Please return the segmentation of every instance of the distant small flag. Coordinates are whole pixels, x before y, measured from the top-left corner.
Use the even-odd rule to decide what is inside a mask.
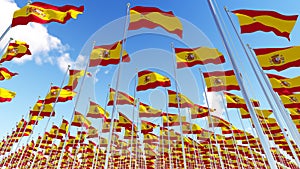
[[[0,102],[10,102],[16,95],[16,93],[12,91],[2,88],[0,88]]]
[[[44,24],[52,22],[56,22],[64,24],[65,23],[71,18],[76,19],[78,14],[82,14],[84,10],[84,6],[77,7],[69,5],[61,6],[62,7],[55,6],[41,2],[33,2],[15,11],[13,15],[13,18],[11,26],[13,27],[19,25],[26,25],[30,22],[34,22],[42,24]]]

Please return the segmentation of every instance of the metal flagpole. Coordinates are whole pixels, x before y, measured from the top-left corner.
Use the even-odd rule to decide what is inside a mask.
[[[287,115],[290,113],[287,113],[282,102],[280,100],[277,94],[274,92],[272,87],[270,83],[262,69],[259,65],[258,61],[255,59],[255,55],[251,52],[252,47],[251,49],[250,45],[247,45],[249,49],[253,59],[256,61],[254,62],[258,68],[264,80],[266,85],[268,86],[269,90],[272,95],[274,100],[275,100],[276,104],[278,107],[284,120],[290,131],[295,142],[299,149],[300,149],[300,136],[297,129],[292,120],[290,116]],[[274,114],[275,116],[275,112],[273,112]],[[284,131],[283,129],[282,131]]]
[[[212,119],[211,115],[210,106],[208,100],[207,94],[205,88],[205,82],[204,82],[201,69],[199,67],[199,70],[201,78],[201,85],[203,88],[202,87],[204,94],[206,103],[208,107],[208,110],[210,119]],[[222,158],[219,145],[218,145],[216,137],[215,128],[214,129],[214,124],[212,121],[212,126],[214,133],[213,131],[214,135],[214,140],[217,142],[215,143],[217,148],[220,162],[222,169],[224,169],[224,164],[223,166]]]
[[[192,125],[192,115],[189,108],[187,109],[189,114],[190,114],[190,128],[192,135],[194,135]],[[195,163],[197,167],[198,165],[198,163],[196,151],[197,150],[195,146],[194,140],[192,140],[193,142],[194,153],[195,157],[194,156],[195,159]]]
[[[56,97],[55,101],[53,105],[52,112],[51,110],[50,117],[49,116],[48,120],[44,129],[44,133],[46,131],[49,124],[52,116],[51,116],[54,111],[56,105],[58,101],[58,99],[62,89],[62,87],[66,78],[66,76],[68,73],[70,66],[69,64],[68,66],[62,82]],[[37,152],[34,156],[33,160],[32,161],[34,162],[38,154]],[[38,150],[39,149],[42,142],[42,140],[38,146]],[[33,162],[32,165],[31,164],[30,169],[34,168],[33,167]],[[43,109],[41,109],[38,116],[39,118],[39,116]],[[43,104],[44,106],[45,102],[45,100]]]
[[[279,115],[275,108],[273,103],[272,103],[271,99],[264,88],[261,80],[259,77],[258,73],[254,67],[254,65],[250,57],[242,40],[237,31],[236,27],[235,27],[231,18],[229,14],[228,13],[229,11],[225,8],[226,13],[235,32],[241,44],[249,62],[259,82],[259,83],[263,90],[265,97],[266,95],[267,100],[273,111],[273,113],[278,122],[280,127],[287,142],[293,154],[293,156],[298,165],[300,166],[300,162],[296,153],[293,147],[290,142],[290,140],[287,136],[284,130],[284,125],[281,120],[282,119]],[[296,135],[295,137],[293,130],[289,128],[289,126],[288,127],[291,131],[293,138],[294,136],[294,141],[297,137]],[[284,108],[282,109],[280,108],[281,114],[287,114],[284,109]],[[273,89],[271,90],[270,88],[270,91],[273,95]],[[283,104],[278,104],[278,108],[279,107]],[[275,100],[278,97],[274,97]],[[281,110],[284,110],[283,113]],[[260,70],[260,66],[258,66],[259,68]],[[267,81],[264,83],[268,83]],[[255,57],[254,60],[256,60]],[[264,76],[264,74],[261,75]],[[287,120],[286,122],[288,122]],[[299,134],[298,135],[299,137]]]
[[[170,164],[169,165],[170,169],[174,168],[172,166],[171,152],[170,137],[170,132],[168,131],[168,137],[167,135],[168,139],[168,151]],[[168,109],[168,104],[166,101],[166,111],[167,119],[169,119],[168,114],[169,116]],[[168,95],[167,88],[165,88],[166,96],[166,100],[168,100]],[[169,120],[167,120],[167,126],[169,130],[170,125],[169,127]],[[164,126],[163,124],[162,126]]]
[[[14,38],[10,38],[9,40],[5,45],[1,51],[0,54],[4,54],[3,53],[6,49],[10,43],[13,39]],[[0,65],[1,67],[1,63]]]
[[[2,40],[9,31],[11,28],[11,23],[6,29],[2,35],[0,37],[0,42]]]
[[[184,164],[184,169],[187,169],[187,164],[186,160],[185,147],[183,136],[182,129],[182,117],[180,109],[181,109],[181,105],[180,104],[181,100],[179,100],[179,94],[178,96],[179,91],[178,86],[176,75],[176,69],[175,62],[176,64],[175,57],[176,57],[175,54],[174,47],[173,43],[171,43],[171,47],[173,58],[172,56],[173,60],[174,76],[175,85],[176,93],[176,99],[178,107],[179,121],[180,125],[181,139],[182,148]]]
[[[112,130],[114,122],[114,116],[116,109],[116,103],[118,94],[119,84],[120,73],[121,69],[122,61],[122,56],[124,49],[124,41],[125,43],[128,28],[127,27],[128,23],[128,19],[129,13],[130,3],[127,3],[126,18],[124,28],[124,32],[122,41],[122,45],[120,55],[120,63],[119,63],[117,76],[116,83],[116,87],[115,91],[114,100],[112,111],[112,117],[111,119],[112,121],[110,125],[110,130],[108,138],[108,143],[106,155],[105,160],[105,164],[104,169],[107,169],[108,167],[108,163],[110,151],[111,140]]]
[[[131,140],[130,155],[130,167],[132,163],[132,154],[131,156],[132,152],[132,144],[134,131],[134,127],[135,111],[136,105],[137,103],[138,101],[139,102],[139,98],[138,100],[136,103],[136,93],[137,79],[137,75],[135,75],[134,82],[134,95],[133,97],[134,101],[134,105],[132,109],[132,114],[133,112],[132,118],[131,133]],[[136,72],[137,74],[137,70],[136,68]]]
[[[89,65],[89,61],[88,61],[85,68],[84,72],[84,76],[82,77],[82,81],[80,85],[80,87],[78,91],[77,97],[75,102],[72,115],[70,120],[71,124],[73,120],[75,115],[77,105],[79,101],[79,97],[81,93],[81,91],[83,87],[84,81],[86,77],[87,71]],[[62,158],[64,153],[64,148],[65,150],[66,143],[68,139],[68,134],[71,127],[71,125],[68,129],[68,131],[66,131],[64,143],[63,142],[61,153],[59,159],[58,165],[56,165],[60,168]],[[95,45],[95,43],[94,41],[92,48],[93,49]]]
[[[260,139],[262,143],[263,148],[265,152],[270,165],[271,169],[277,169],[277,167],[274,159],[272,155],[270,150],[270,146],[267,143],[267,141],[265,135],[264,135],[261,127],[260,127],[258,119],[254,110],[252,106],[245,87],[241,78],[240,75],[237,65],[234,59],[230,48],[227,42],[223,31],[220,24],[215,10],[213,4],[211,0],[207,0],[212,14],[217,27],[219,32],[221,36],[230,60],[232,64],[233,68],[235,74],[239,85],[241,89],[241,92],[243,96],[245,99],[246,104],[250,112],[251,119],[253,120],[254,124]]]

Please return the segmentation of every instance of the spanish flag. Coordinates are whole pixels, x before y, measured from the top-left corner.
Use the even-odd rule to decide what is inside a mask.
[[[13,27],[19,25],[26,25],[30,22],[34,22],[44,24],[52,22],[56,22],[64,24],[67,21],[71,18],[76,19],[78,14],[82,14],[84,9],[84,7],[83,6],[77,7],[69,5],[67,5],[60,7],[55,6],[41,2],[34,2],[29,4],[28,4],[22,8],[19,9],[14,12],[11,26]]]
[[[95,127],[91,126],[88,128],[88,131],[87,136],[88,134],[87,138],[98,138],[98,131]]]
[[[38,116],[45,117],[55,116],[55,112],[53,108],[52,103],[46,104],[45,105],[44,100],[38,100],[36,104],[35,104],[33,108],[30,112],[30,115],[34,116]]]
[[[0,88],[0,102],[9,102],[15,97],[16,93],[3,88]]]
[[[67,120],[63,119],[60,127],[59,130],[60,133],[65,134],[68,132],[69,128],[69,122]]]
[[[185,116],[181,116],[181,117],[179,115],[175,114],[163,113],[162,115],[163,121],[163,125],[166,126],[176,126],[180,125],[180,117],[181,119],[181,121],[184,122],[186,121],[186,117]]]
[[[119,112],[119,119],[118,126],[120,127],[124,127],[129,130],[133,129],[132,128],[132,122],[128,117],[123,114],[124,113]]]
[[[102,125],[102,133],[106,133],[110,131],[110,129],[111,119],[107,119]],[[114,118],[113,128],[115,132],[121,132],[121,128],[122,127],[118,126],[119,120],[115,119]]]
[[[159,140],[158,136],[152,133],[146,133],[148,134],[144,134],[144,140],[143,141],[144,143],[148,143],[149,145],[149,143],[158,142]]]
[[[195,105],[191,108],[191,118],[193,119],[207,117],[209,114],[209,112],[214,112],[216,110],[214,109],[210,109],[210,111],[209,110],[207,107],[201,106],[197,104],[193,104]]]
[[[79,78],[83,77],[84,76],[84,72],[86,71],[82,70],[69,70],[69,79],[68,84],[64,87],[62,88],[64,89],[72,91],[77,87]]]
[[[261,119],[267,118],[273,113],[272,110],[267,110],[263,109],[265,110],[259,109],[255,109],[255,111],[258,117]],[[250,114],[248,110],[249,109],[240,108],[241,117],[244,118],[251,118]]]
[[[182,125],[182,133],[185,134],[198,134],[202,133],[202,129],[199,125],[187,122],[183,122]]]
[[[227,104],[227,108],[242,108],[247,109],[247,106],[245,100],[241,97],[237,95],[227,92],[224,92]],[[256,100],[251,100],[253,106],[255,107],[259,107],[260,105],[258,101]]]
[[[176,60],[177,64],[177,68],[192,67],[196,65],[204,65],[209,63],[216,64],[221,64],[225,62],[225,59],[222,53],[217,50],[219,49],[214,48],[202,47],[199,47],[195,48],[175,48]]]
[[[157,127],[157,125],[153,123],[147,121],[141,120],[141,133],[146,134],[153,131],[153,129]]]
[[[300,119],[300,108],[290,108],[287,110],[289,110],[291,118],[294,120],[296,120]]]
[[[280,98],[282,102],[286,108],[299,108],[300,106],[300,94],[294,94],[290,95],[280,95]]]
[[[183,29],[181,21],[174,15],[172,11],[165,12],[158,8],[152,7],[147,7],[137,6],[130,9],[130,21],[129,25],[128,30],[136,30],[142,28],[146,28],[153,29],[157,27],[160,27],[164,29],[170,33],[175,34],[182,38],[182,33]]]
[[[90,105],[89,110],[87,116],[87,117],[96,118],[103,118],[105,122],[109,117],[109,113],[102,108],[101,106],[94,102],[90,101]]]
[[[131,96],[123,92],[119,91],[118,92],[117,96],[117,100],[116,104],[119,105],[129,104],[130,105],[134,105],[134,98]],[[107,105],[110,106],[114,104],[114,99],[116,91],[114,89],[110,88],[110,90],[109,101]]]
[[[219,117],[212,115],[211,115],[207,117],[208,119],[209,127],[212,127],[212,125],[215,127],[230,127],[231,123],[230,123],[227,121]]]
[[[262,69],[266,70],[270,70],[275,69],[273,70],[281,71],[287,69],[291,67],[299,67],[300,65],[299,53],[300,51],[300,46],[290,46],[292,47],[276,48],[267,48],[253,49],[257,56],[258,61],[262,68]]]
[[[62,89],[56,86],[52,86],[49,93],[47,95],[44,101],[45,104],[53,103],[56,102],[56,98],[57,100],[57,102],[65,102],[73,99],[73,98],[76,94],[75,92],[64,89]]]
[[[207,72],[203,73],[204,78],[207,86],[207,90],[210,92],[212,91],[216,92],[224,90],[230,91],[228,90],[240,90],[240,88],[237,80],[233,70],[229,70],[227,71],[223,71]]]
[[[53,138],[54,139],[63,139],[63,134],[61,133],[59,133],[59,127],[55,125],[53,125],[49,132],[49,137]]]
[[[94,67],[99,65],[104,66],[106,66],[112,64],[119,64],[122,47],[122,41],[118,41],[118,42],[109,45],[95,46],[92,51],[90,55],[90,58],[89,67]],[[129,56],[125,50],[123,50],[122,57],[122,61],[124,62],[128,62],[130,61],[130,57]]]
[[[289,36],[297,20],[298,16],[299,15],[294,15],[286,16],[288,15],[283,15],[274,11],[268,11],[250,10],[246,10],[240,9],[242,10],[238,10],[232,11],[238,18],[241,28],[241,33],[250,33],[258,31],[268,32],[272,32],[276,34],[277,36],[281,36],[286,38],[290,40]]]
[[[168,90],[169,102],[169,107],[176,107],[180,106],[178,107],[183,108],[189,107],[190,108],[194,106],[194,103],[185,96],[182,94],[174,92],[176,91]],[[179,100],[179,105],[178,103]]]
[[[74,115],[74,118],[72,123],[70,124],[73,126],[81,127],[84,126],[87,130],[91,124],[91,123],[85,116],[80,113],[76,111]]]
[[[124,135],[124,139],[131,139],[131,137],[134,138],[138,138],[137,132],[136,131],[128,130],[126,127]]]
[[[4,80],[8,80],[12,78],[13,76],[18,75],[18,73],[14,73],[9,71],[7,68],[1,67],[0,68],[0,81]]]
[[[272,86],[273,90],[279,94],[280,95],[289,95],[294,93],[292,92],[299,92],[300,90],[300,76],[295,77],[293,78],[289,78],[278,75],[272,74],[267,74],[268,77]]]
[[[145,71],[138,72],[138,80],[137,91],[141,91],[149,89],[153,89],[160,86],[163,87],[167,87],[171,86],[171,83],[169,78],[162,75],[158,73],[151,71],[147,70],[143,70]]]
[[[20,58],[25,55],[31,55],[31,53],[29,49],[29,45],[24,42],[16,40],[14,43],[10,43],[8,46],[6,51],[2,57],[0,61],[0,63],[3,63],[5,61],[9,61],[13,59],[14,58]]]
[[[161,117],[162,111],[154,108],[144,103],[140,102],[139,109],[139,116],[142,117],[150,118],[151,117]]]

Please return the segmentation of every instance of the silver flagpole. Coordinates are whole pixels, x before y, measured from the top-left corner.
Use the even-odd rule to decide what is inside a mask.
[[[174,168],[172,167],[171,152],[170,137],[170,132],[168,131],[168,137],[167,135],[168,139],[168,151],[170,164],[169,165],[170,169]],[[169,114],[168,111],[168,104],[166,101],[166,111],[167,119],[169,119],[168,114]],[[165,88],[166,96],[167,97],[166,100],[168,100],[168,95],[167,88]],[[169,127],[169,120],[167,120],[167,126],[169,130],[170,125]]]
[[[13,39],[14,38],[10,38],[9,40],[5,45],[1,51],[0,54],[4,54],[3,53],[6,49],[10,43]],[[1,67],[1,63],[0,65]]]
[[[254,124],[260,139],[262,143],[263,148],[266,154],[271,169],[277,169],[276,163],[272,155],[270,150],[270,146],[267,144],[267,140],[260,125],[257,117],[247,93],[239,72],[237,65],[233,57],[233,55],[229,46],[226,40],[225,35],[219,22],[215,9],[211,0],[207,0],[208,3],[215,22],[219,32],[222,38],[223,44],[224,44],[230,60],[239,85],[241,89],[241,92],[244,98],[245,98],[246,104],[250,112],[251,119],[253,120]]]
[[[182,129],[182,117],[180,109],[181,108],[180,103],[181,105],[178,94],[179,92],[176,76],[176,68],[175,64],[176,62],[175,58],[176,58],[175,54],[174,47],[173,43],[171,43],[171,47],[173,58],[172,56],[173,60],[174,73],[174,77],[176,92],[176,98],[178,110],[180,126],[181,138],[182,149],[183,155],[184,165],[184,169],[187,169],[187,164],[186,160],[185,147],[183,136]]]
[[[2,35],[1,34],[0,41],[1,41],[9,31],[11,28],[11,23],[6,29]]]
[[[120,64],[119,62],[117,77],[116,82],[116,86],[113,104],[111,122],[110,126],[110,130],[108,138],[108,143],[106,155],[105,160],[105,164],[104,169],[107,169],[108,167],[108,163],[110,151],[111,139],[113,126],[114,124],[114,117],[116,109],[117,105],[116,107],[118,93],[119,85],[119,81],[121,68],[122,62],[122,56],[124,49],[124,41],[125,43],[128,27],[127,29],[128,21],[129,11],[130,7],[130,3],[127,3],[126,18],[124,28],[124,32],[122,41],[122,45],[120,55]]]
[[[291,149],[293,156],[298,165],[299,166],[300,166],[300,162],[296,153],[295,152],[294,147],[291,145],[290,140],[284,130],[284,125],[281,120],[282,120],[275,108],[273,103],[272,103],[271,99],[267,93],[263,86],[262,80],[259,77],[258,72],[257,72],[251,59],[242,40],[237,31],[236,27],[235,27],[231,18],[229,14],[227,13],[230,11],[228,11],[225,6],[225,11],[236,34],[241,44],[249,62],[255,74],[257,79],[258,79],[259,83],[263,90],[264,94],[266,97],[269,104],[270,105],[274,115],[279,124],[279,125],[286,140],[290,149]],[[280,113],[282,114],[287,114],[285,111],[283,112]],[[291,130],[292,136],[294,136],[293,134],[293,130],[292,130],[289,128]],[[273,93],[273,89],[269,91],[272,93]],[[279,107],[283,104],[279,104],[278,107]],[[282,110],[280,107],[280,111],[283,110],[285,109],[283,108]],[[262,76],[264,76],[263,73]],[[276,99],[275,96],[274,99]],[[260,70],[260,65],[259,68]],[[294,139],[295,141],[295,138]]]
[[[207,95],[205,88],[204,76],[203,78],[202,73],[202,72],[200,68],[199,69],[199,70],[201,78],[201,85],[204,93],[205,99],[208,109],[210,119],[212,119],[211,115],[210,106]],[[217,144],[217,140],[214,126],[214,122],[212,122],[212,126],[213,130],[215,143],[217,148],[220,162],[222,169],[224,169],[224,165],[222,159],[221,153],[220,151],[220,147],[218,143]],[[209,120],[208,123],[209,125]]]

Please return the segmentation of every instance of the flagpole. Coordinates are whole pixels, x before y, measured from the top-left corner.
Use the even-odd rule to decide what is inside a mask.
[[[254,124],[257,131],[260,139],[262,143],[263,147],[264,150],[267,156],[271,169],[277,169],[277,167],[274,159],[272,155],[270,150],[270,146],[267,143],[267,141],[260,126],[254,110],[252,106],[245,87],[241,78],[240,75],[237,65],[234,59],[230,48],[226,40],[225,36],[218,19],[215,9],[211,0],[207,0],[208,3],[215,22],[219,32],[221,36],[230,60],[239,85],[240,86],[243,97],[245,98],[246,104],[250,112],[251,119],[254,121]]]
[[[131,142],[130,155],[130,167],[132,163],[132,154],[131,156],[132,152],[132,143],[133,139],[134,127],[135,113],[136,103],[137,105],[136,101],[136,95],[137,79],[137,75],[135,75],[134,81],[134,93],[133,97],[134,101],[134,105],[132,109],[132,114],[133,112],[132,118],[131,133],[131,140],[130,138]],[[137,67],[136,70],[135,74],[137,73]],[[139,98],[138,100],[137,102],[139,102]]]
[[[290,140],[287,136],[284,130],[284,125],[281,120],[282,119],[277,112],[271,100],[264,87],[263,86],[262,81],[259,77],[258,73],[254,67],[254,64],[250,58],[250,57],[242,40],[237,31],[236,27],[235,27],[231,18],[228,12],[229,12],[227,8],[225,7],[224,9],[237,36],[241,44],[249,62],[261,87],[262,87],[265,97],[266,95],[267,100],[273,111],[273,113],[278,122],[281,129],[285,138],[288,143],[289,147],[291,150],[293,154],[293,156],[298,165],[300,166],[300,162],[298,157],[296,153],[295,152],[294,147],[291,145]],[[294,134],[294,131],[292,126],[287,125],[291,132],[294,139],[295,141],[298,137],[299,139],[299,133]],[[284,106],[281,104],[277,104],[281,113],[283,116],[287,114],[282,106]],[[273,99],[274,98],[276,103],[278,103],[277,97],[275,95],[274,97],[274,92],[272,88],[269,88],[271,94],[273,95]],[[259,65],[256,66],[260,69],[260,71],[262,76],[265,77],[264,74]],[[268,87],[270,87],[270,85],[266,79],[264,77],[265,83],[266,83]],[[250,47],[249,48],[251,55],[252,53]],[[290,121],[286,121],[286,123],[292,122]],[[298,144],[298,148],[300,148],[300,144]],[[256,60],[254,56],[254,60]],[[286,119],[285,117],[282,118]]]
[[[175,55],[174,46],[172,42],[171,45],[173,63],[174,73],[174,77],[176,93],[176,98],[178,110],[179,118],[180,127],[181,137],[182,150],[183,154],[184,165],[184,169],[187,169],[186,155],[185,152],[185,146],[183,138],[182,127],[182,118],[180,108],[181,108],[180,103],[181,101],[179,100],[178,89],[179,91],[178,87],[176,75],[176,69],[175,62],[176,64],[175,57],[176,57]]]
[[[70,120],[71,124],[73,120],[75,115],[76,109],[76,107],[78,103],[80,94],[81,94],[81,91],[83,87],[84,81],[86,77],[87,71],[89,65],[89,61],[88,61],[85,68],[84,75],[82,78],[82,82],[81,82],[79,90],[77,96],[74,106],[72,115]],[[61,161],[64,153],[65,145],[66,147],[66,142],[68,139],[68,134],[71,127],[71,125],[68,129],[68,131],[66,131],[65,138],[62,148],[62,151],[59,158],[59,161],[57,165],[60,169]],[[92,46],[92,50],[93,49],[95,45],[95,41],[94,41]]]
[[[171,148],[170,141],[170,132],[168,131],[168,137],[167,135],[168,139],[168,151],[170,164],[169,165],[170,169],[173,169],[172,164],[171,154],[170,156],[171,152]],[[168,104],[168,102],[166,102],[166,111],[167,119],[169,119]],[[166,96],[166,100],[168,100],[168,95],[167,88],[165,88]],[[167,126],[169,130],[170,125],[169,127],[169,120],[167,120]],[[164,126],[163,123],[162,126]]]
[[[192,115],[189,108],[187,109],[189,114],[190,114],[190,129],[193,136],[194,134],[192,126]],[[194,153],[195,157],[194,156],[195,160],[196,166],[198,166],[198,162],[197,158],[196,149],[195,145],[194,140],[192,140],[193,142]]]
[[[202,72],[200,68],[199,69],[199,70],[201,78],[201,84],[204,94],[206,102],[208,109],[210,119],[212,120],[212,118],[210,109],[210,105],[208,101],[208,97],[206,92],[205,87],[204,77],[202,76]],[[214,122],[212,122],[212,127],[214,132],[213,132],[214,134],[214,138],[216,142],[216,144],[215,142],[217,148],[220,162],[222,169],[224,169],[224,165],[222,161],[222,158],[221,153],[219,149],[220,146],[219,145],[217,142],[215,130],[214,126]],[[209,120],[208,123],[209,125]]]
[[[6,29],[4,32],[5,33],[1,33],[3,34],[0,36],[0,43],[1,41],[9,31],[11,28],[11,23]]]
[[[9,45],[10,43],[13,39],[14,38],[10,38],[3,48],[3,50],[2,48],[0,54],[4,54],[3,53]],[[0,65],[1,67],[1,63]]]
[[[122,56],[124,49],[124,43],[126,39],[128,27],[127,28],[128,23],[128,19],[130,6],[130,3],[127,3],[126,18],[124,28],[124,32],[122,41],[122,45],[120,53],[120,62],[118,66],[118,69],[116,83],[116,89],[114,97],[114,101],[112,111],[112,121],[110,125],[110,130],[108,138],[108,143],[107,150],[106,154],[105,163],[104,169],[106,169],[108,168],[108,164],[110,149],[111,139],[113,123],[114,123],[114,116],[116,109],[116,104],[118,92],[119,86],[119,81],[121,68],[122,60]]]

